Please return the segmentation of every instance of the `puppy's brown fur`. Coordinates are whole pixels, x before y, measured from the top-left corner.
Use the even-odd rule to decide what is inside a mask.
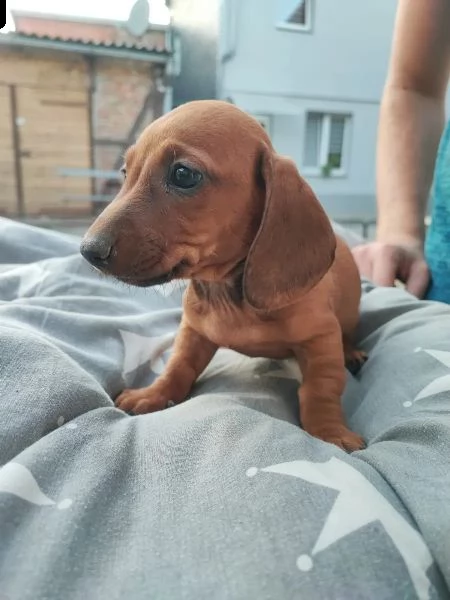
[[[127,411],[145,413],[165,408],[168,402],[182,402],[219,347],[228,347],[246,355],[279,359],[295,357],[302,371],[300,418],[303,428],[312,435],[349,450],[363,448],[363,440],[345,426],[340,400],[345,384],[345,359],[362,358],[351,344],[358,319],[361,280],[347,245],[334,235],[331,225],[310,187],[300,176],[293,162],[276,154],[267,135],[255,120],[230,104],[217,101],[202,101],[185,104],[151,124],[125,156],[126,179],[117,197],[98,218],[86,234],[82,249],[112,248],[96,266],[131,285],[145,286],[176,278],[191,279],[184,297],[182,321],[171,357],[163,374],[148,388],[123,391],[116,400],[117,406]],[[175,164],[190,168],[201,174],[201,181],[191,190],[180,189],[173,185],[170,174]]]

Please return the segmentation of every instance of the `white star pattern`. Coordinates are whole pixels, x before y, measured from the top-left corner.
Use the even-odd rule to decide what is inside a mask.
[[[428,600],[430,596],[430,582],[427,575],[427,571],[433,563],[433,559],[422,537],[366,478],[358,471],[346,463],[332,456],[327,462],[319,463],[302,460],[279,464],[260,469],[261,472],[274,473],[296,477],[308,482],[335,490],[339,493],[310,555],[304,554],[298,557],[296,564],[300,571],[310,571],[314,566],[312,557],[353,532],[375,521],[379,521],[403,558],[418,596],[422,600]],[[249,477],[253,477],[259,472],[254,466],[246,472]]]
[[[442,392],[450,392],[450,374],[446,374],[434,380],[420,391],[412,401],[405,401],[402,405],[406,408],[413,406],[416,402],[432,396]],[[424,352],[437,360],[446,367],[450,368],[450,352],[438,350],[424,349],[419,347],[414,350],[415,353]]]
[[[186,282],[182,280],[175,280],[163,285],[155,286],[156,291],[164,297],[166,298],[172,295],[176,291],[183,291],[186,286]]]
[[[0,493],[4,493],[11,494],[38,506],[56,506],[59,510],[64,510],[68,508],[72,505],[72,500],[68,498],[57,503],[42,492],[38,484],[30,471],[20,463],[10,462],[0,468]]]
[[[156,374],[160,374],[164,369],[165,364],[163,358],[164,353],[168,351],[173,344],[176,334],[173,332],[159,336],[144,336],[125,330],[119,330],[124,346],[124,355],[122,373],[123,378],[130,374],[140,366],[146,363],[150,363],[151,370]]]
[[[220,347],[213,359],[205,371],[208,376],[212,374],[216,375],[220,373],[227,373],[240,371],[243,372],[251,373],[255,364],[254,359],[253,359],[228,348]],[[256,372],[253,376],[257,377]]]
[[[262,375],[265,377],[270,377],[274,378],[294,380],[300,382],[302,378],[302,375],[298,363],[293,359],[286,359],[280,363],[279,368],[273,369],[275,370],[270,370]]]
[[[38,296],[42,285],[46,278],[48,277],[49,273],[41,262],[39,262],[26,265],[26,274],[21,275],[17,294],[18,298],[23,297]]]

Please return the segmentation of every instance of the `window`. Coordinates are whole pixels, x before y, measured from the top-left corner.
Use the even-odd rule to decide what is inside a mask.
[[[305,133],[305,141],[303,161],[303,165],[306,171],[312,174],[327,176],[337,176],[345,174],[346,164],[346,139],[350,119],[348,115],[338,114],[330,114],[314,112],[307,113]]]
[[[269,136],[270,136],[270,125],[271,125],[270,121],[270,117],[266,115],[258,115],[252,114],[253,118],[255,118],[266,131]]]
[[[295,31],[309,31],[311,28],[311,9],[312,0],[281,0],[281,17],[278,23],[277,28]]]

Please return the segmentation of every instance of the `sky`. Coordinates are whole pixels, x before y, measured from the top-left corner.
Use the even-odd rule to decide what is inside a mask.
[[[26,10],[37,12],[108,19],[117,20],[126,20],[135,0],[116,0],[113,2],[107,2],[104,0],[6,0],[8,10],[14,9],[21,10]],[[168,15],[164,0],[149,0],[150,8],[150,22],[167,24]],[[12,29],[13,25],[10,19],[6,27],[0,31],[5,32]]]

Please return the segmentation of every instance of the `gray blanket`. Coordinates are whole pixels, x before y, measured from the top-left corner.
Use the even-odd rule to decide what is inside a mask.
[[[98,275],[79,257],[77,240],[0,219],[0,262],[4,264],[0,277],[0,600],[172,600],[394,599],[450,598],[450,309],[443,305],[419,302],[401,290],[364,288],[360,341],[371,357],[356,378],[350,376],[343,401],[349,424],[368,440],[368,449],[349,455],[306,434],[299,428],[295,376],[288,363],[246,358],[227,350],[220,351],[199,382],[189,401],[159,413],[134,417],[115,410],[112,400],[122,388],[148,384],[163,370],[180,319],[181,284],[146,290],[131,289]]]

